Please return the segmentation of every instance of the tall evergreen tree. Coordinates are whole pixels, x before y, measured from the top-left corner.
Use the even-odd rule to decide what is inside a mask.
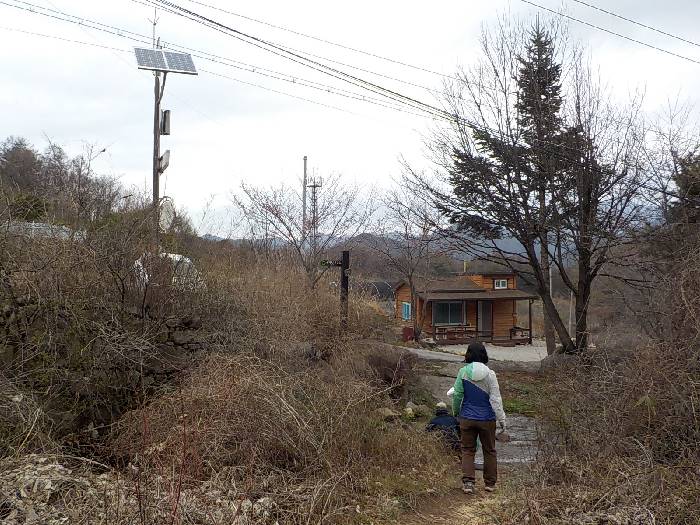
[[[558,146],[562,125],[560,111],[562,103],[560,78],[561,74],[561,65],[556,62],[554,43],[551,37],[541,26],[538,19],[531,32],[524,56],[519,58],[520,68],[517,82],[518,88],[518,101],[516,105],[518,112],[518,123],[522,130],[522,137],[527,146],[527,156],[537,188],[537,194],[539,210],[538,224],[539,228],[540,259],[544,281],[543,285],[544,293],[551,293],[550,287],[549,232],[553,215],[550,203],[552,187],[555,183],[557,164]],[[548,353],[554,353],[556,344],[553,324],[545,309],[544,314],[544,330]]]
[[[549,280],[549,231],[556,213],[551,196],[554,187],[558,165],[556,159],[562,126],[559,114],[562,103],[560,92],[561,66],[555,61],[555,49],[552,37],[537,23],[531,31],[522,54],[512,66],[517,88],[517,102],[508,109],[507,104],[509,93],[505,93],[505,107],[500,113],[513,109],[518,116],[499,130],[471,123],[467,125],[474,141],[473,146],[463,145],[453,150],[448,182],[453,194],[435,199],[436,204],[463,232],[491,240],[500,258],[530,268],[527,277],[533,280],[543,303],[546,320],[548,351],[553,352],[555,348],[554,330],[567,351],[573,351],[574,346],[551,298]],[[496,239],[504,236],[514,238],[522,245],[526,255],[502,252]],[[521,275],[525,273],[512,264],[511,269]]]

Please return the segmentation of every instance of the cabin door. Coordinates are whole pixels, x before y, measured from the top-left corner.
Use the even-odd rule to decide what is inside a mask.
[[[479,333],[479,338],[491,338],[492,334],[493,316],[493,301],[478,301],[477,306],[477,329]]]

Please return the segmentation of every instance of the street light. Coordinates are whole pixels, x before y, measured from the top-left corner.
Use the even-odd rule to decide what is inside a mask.
[[[157,241],[159,226],[159,205],[160,201],[159,186],[159,177],[169,165],[170,151],[166,151],[164,155],[160,156],[160,135],[170,135],[170,111],[161,112],[160,106],[164,91],[166,78],[168,73],[198,75],[190,54],[156,49],[141,48],[135,47],[135,53],[138,69],[154,71],[155,82],[154,91],[155,102],[154,106],[153,151],[152,167],[153,173],[153,199],[155,236]],[[163,82],[161,87],[160,78],[161,72],[163,76]]]

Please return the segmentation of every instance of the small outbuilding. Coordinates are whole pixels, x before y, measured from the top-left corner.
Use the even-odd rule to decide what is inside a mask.
[[[395,316],[407,325],[413,326],[414,318],[422,334],[432,337],[436,342],[444,344],[477,341],[506,345],[532,343],[532,302],[539,297],[526,291],[518,289],[516,276],[512,274],[460,274],[447,278],[430,280],[421,278],[414,283],[414,295],[407,281],[400,282],[395,289]],[[518,301],[528,301],[528,317],[526,327],[519,322],[517,305]]]

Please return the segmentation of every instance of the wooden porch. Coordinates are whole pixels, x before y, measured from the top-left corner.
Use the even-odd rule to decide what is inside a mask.
[[[436,342],[442,344],[462,344],[479,341],[480,342],[490,342],[502,346],[515,346],[521,344],[532,344],[531,330],[529,328],[515,327],[511,328],[508,337],[494,337],[492,330],[478,330],[475,326],[465,325],[450,325],[448,326],[435,326],[434,329],[433,337]]]

